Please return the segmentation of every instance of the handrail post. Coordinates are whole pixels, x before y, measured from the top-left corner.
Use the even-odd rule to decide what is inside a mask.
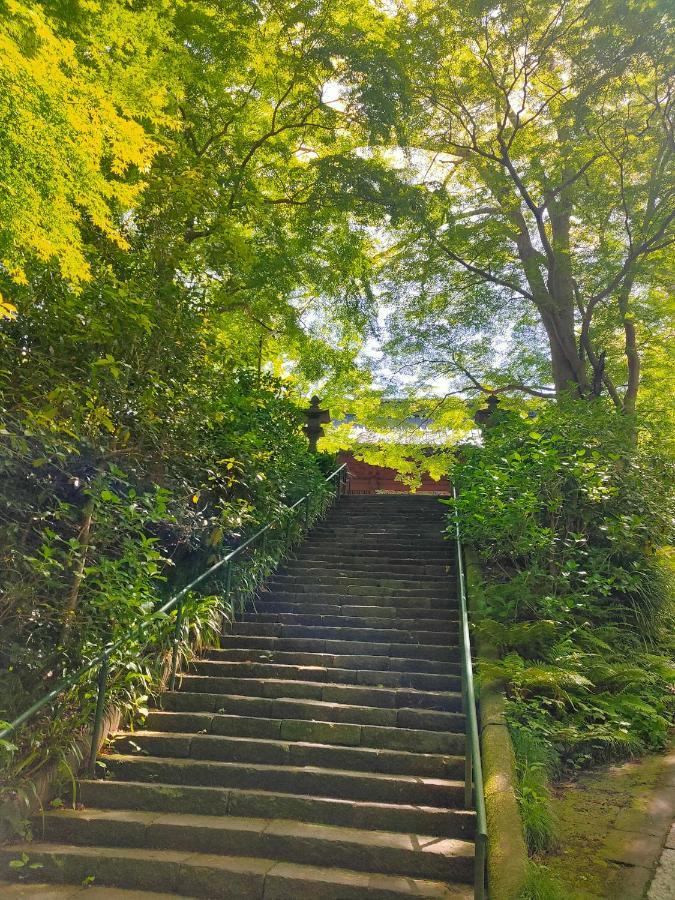
[[[230,602],[231,591],[231,569],[232,565],[229,560],[225,565],[225,575],[224,598],[224,603],[229,606],[230,621],[232,622],[236,619],[234,605]]]
[[[171,667],[169,683],[169,690],[174,692],[175,688],[178,662],[178,649],[180,641],[180,634],[182,629],[183,615],[183,604],[182,599],[178,601],[176,609],[176,617],[174,631],[172,651]]]
[[[308,493],[305,498],[304,524],[305,530],[306,532],[309,528],[309,523],[310,507],[309,503],[310,499],[310,495]]]
[[[292,527],[293,519],[295,512],[293,511],[289,513],[286,525],[285,536],[285,544],[286,552],[289,552],[292,546]]]
[[[474,896],[475,900],[484,900],[485,894],[485,880],[487,849],[487,834],[480,833],[475,835],[475,871]]]
[[[99,670],[97,680],[97,697],[94,720],[92,731],[90,751],[87,770],[89,776],[94,778],[99,745],[101,738],[103,726],[103,718],[105,706],[106,688],[109,666],[109,653],[105,652],[103,656]]]

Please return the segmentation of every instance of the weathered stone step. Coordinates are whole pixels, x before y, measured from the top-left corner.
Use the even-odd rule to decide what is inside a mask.
[[[374,566],[366,566],[358,567],[345,561],[344,567],[333,567],[329,569],[322,567],[312,567],[299,560],[290,560],[285,564],[277,569],[277,575],[292,575],[296,577],[301,576],[310,580],[314,580],[318,583],[325,579],[358,579],[389,580],[403,584],[419,584],[434,583],[442,579],[446,583],[454,583],[445,567],[438,567],[437,570],[426,571],[413,567],[402,567],[404,571],[392,570]]]
[[[291,614],[301,616],[357,617],[363,619],[377,619],[399,617],[403,620],[428,621],[457,623],[458,613],[453,603],[448,610],[444,608],[435,609],[414,604],[398,606],[383,604],[354,605],[353,601],[348,604],[300,600],[294,601],[284,601],[270,598],[269,594],[261,593],[247,608],[245,615]]]
[[[357,629],[360,628],[381,630],[386,629],[404,630],[410,633],[417,629],[423,632],[433,631],[445,634],[448,640],[450,635],[456,635],[458,628],[458,622],[447,617],[431,618],[423,618],[424,610],[420,611],[420,616],[415,618],[403,618],[399,612],[393,615],[361,617],[360,616],[313,614],[309,610],[303,613],[276,612],[266,612],[264,605],[260,604],[257,612],[245,612],[238,621],[248,623],[254,622],[268,624]]]
[[[362,536],[369,538],[393,539],[400,537],[429,540],[436,542],[447,541],[443,531],[447,528],[447,523],[434,521],[409,521],[404,518],[397,518],[389,520],[389,516],[382,516],[379,520],[365,519],[353,520],[347,517],[338,518],[316,526],[310,533],[311,537],[334,536],[341,538],[352,536]]]
[[[351,604],[359,602],[369,605],[378,605],[381,601],[383,606],[387,606],[436,609],[457,611],[457,601],[448,596],[434,597],[425,596],[387,595],[383,596],[376,592],[369,594],[361,593],[357,594],[347,593],[342,594],[324,591],[322,586],[317,586],[314,593],[307,593],[284,589],[278,589],[260,592],[259,596],[261,600],[268,598],[274,601],[280,601],[310,604],[314,602],[324,603],[329,602],[344,604]]]
[[[400,534],[411,535],[444,539],[444,532],[448,525],[448,520],[441,520],[424,517],[412,519],[404,516],[390,516],[385,514],[377,516],[353,517],[346,515],[336,515],[315,526],[311,533],[342,534],[371,534],[381,536],[388,536]]]
[[[438,567],[450,566],[453,561],[450,552],[424,551],[414,553],[408,548],[398,553],[389,553],[379,549],[353,548],[348,551],[332,546],[322,546],[314,548],[303,545],[296,558],[300,561],[322,564],[341,565],[352,563],[366,564],[375,560],[385,570],[390,571],[395,564],[413,568],[418,565]]]
[[[81,812],[63,809],[45,812],[40,821],[46,840],[82,846],[130,847],[242,856],[336,868],[350,867],[357,871],[377,871],[388,874],[466,882],[471,879],[473,866],[473,844],[453,838],[441,840],[432,836],[357,829],[280,819],[194,815],[96,809]]]
[[[339,668],[317,665],[298,665],[275,663],[245,662],[207,659],[193,661],[189,670],[205,676],[248,678],[270,678],[306,681],[382,686],[423,690],[460,692],[461,687],[461,676],[457,675],[389,671],[385,670]]]
[[[305,574],[309,577],[322,574],[341,575],[371,575],[375,577],[388,577],[392,576],[398,578],[424,581],[441,577],[450,579],[448,562],[427,565],[393,562],[387,566],[379,564],[376,559],[368,562],[359,562],[349,558],[342,561],[333,559],[330,564],[316,563],[298,557],[289,560],[276,571],[280,573],[298,573]],[[450,560],[451,567],[454,560]]]
[[[348,523],[355,521],[369,521],[380,525],[383,520],[382,514],[386,513],[386,520],[399,521],[407,523],[434,523],[441,527],[448,521],[449,508],[441,505],[434,507],[430,506],[426,508],[421,507],[417,510],[393,507],[388,504],[372,504],[369,509],[359,508],[355,505],[342,507],[338,506],[334,508],[326,521],[330,522],[337,521]]]
[[[189,692],[203,692],[265,698],[289,698],[391,709],[405,708],[437,710],[447,712],[459,712],[461,708],[461,694],[444,691],[433,691],[408,688],[319,682],[310,680],[294,680],[267,678],[244,678],[195,674],[181,676],[180,689]]]
[[[326,552],[335,549],[353,551],[351,555],[357,554],[362,555],[366,554],[377,555],[382,561],[393,560],[402,558],[418,559],[423,556],[441,557],[445,558],[451,555],[452,547],[445,539],[432,542],[386,541],[367,541],[345,536],[341,538],[329,539],[325,537],[309,538],[303,543],[299,553],[305,554],[314,551]]]
[[[458,712],[445,712],[404,707],[394,709],[324,701],[289,698],[267,698],[236,695],[224,695],[220,693],[203,691],[168,691],[161,698],[164,710],[179,711],[220,712],[227,714],[245,716],[260,716],[276,719],[294,718],[331,722],[343,722],[366,725],[376,725],[436,731],[440,730],[459,731],[463,726],[463,716]]]
[[[314,594],[318,591],[327,594],[332,593],[343,594],[391,596],[412,597],[440,597],[447,598],[455,589],[449,579],[441,579],[421,585],[412,583],[392,583],[377,579],[333,579],[327,578],[322,581],[311,581],[303,576],[273,576],[264,583],[270,591],[285,590],[300,593]]]
[[[451,583],[447,572],[441,571],[432,574],[424,573],[419,577],[411,572],[388,572],[380,573],[366,567],[361,572],[355,573],[347,569],[339,571],[322,569],[313,573],[312,578],[317,584],[332,583],[339,583],[345,581],[365,582],[382,586],[420,587]],[[286,571],[286,569],[279,569],[270,577],[275,578],[294,578],[304,581],[308,578],[306,571]]]
[[[459,656],[446,660],[432,660],[384,654],[352,654],[346,653],[336,654],[319,651],[296,651],[288,649],[258,648],[244,648],[235,646],[231,637],[224,637],[223,647],[210,649],[206,655],[207,659],[241,662],[263,662],[305,666],[323,666],[334,668],[387,671],[392,672],[409,673],[458,674],[460,670]]]
[[[271,622],[251,621],[235,623],[233,634],[235,638],[239,636],[283,638],[302,638],[346,641],[350,641],[423,645],[433,646],[438,645],[444,646],[450,642],[449,635],[436,629],[430,631],[389,628],[355,627],[345,627],[283,624]]]
[[[283,650],[305,652],[330,653],[338,655],[365,655],[403,657],[410,659],[422,659],[443,662],[459,661],[459,648],[453,645],[438,645],[407,643],[395,643],[357,640],[331,639],[300,637],[250,636],[237,633],[221,637],[221,643],[224,648]]]
[[[162,812],[189,813],[222,816],[278,817],[355,828],[368,828],[407,833],[423,833],[439,837],[474,837],[475,813],[467,810],[350,800],[269,791],[138,782],[124,782],[108,780],[93,781],[85,780],[79,783],[77,798],[85,807],[103,807],[113,809],[135,809]]]
[[[391,750],[452,756],[463,753],[465,740],[463,731],[436,731],[341,722],[298,719],[259,719],[253,716],[193,711],[183,712],[179,711],[151,710],[147,718],[147,728],[166,733],[172,732],[255,738],[316,743],[321,742],[333,745]]]
[[[234,857],[170,850],[154,850],[130,848],[90,847],[40,842],[20,844],[9,850],[0,847],[0,862],[7,864],[13,853],[29,852],[33,861],[40,866],[37,877],[80,884],[93,876],[99,884],[119,888],[133,887],[203,898],[223,897],[235,900],[286,900],[304,897],[316,900],[361,900],[394,900],[401,897],[436,898],[469,900],[469,889],[403,877],[299,865],[261,858]]]
[[[340,501],[331,512],[331,518],[343,514],[349,518],[363,516],[372,516],[384,511],[392,515],[404,515],[408,520],[433,516],[437,516],[444,520],[448,517],[449,509],[448,505],[443,503],[439,499],[435,499],[431,502],[412,502],[398,503],[395,497],[389,496],[380,499],[374,496],[368,497],[363,496],[358,498],[347,498]]]
[[[169,784],[195,785],[262,789],[290,793],[304,793],[319,796],[331,796],[348,799],[442,807],[459,807],[463,801],[463,782],[420,776],[393,775],[357,772],[319,767],[300,767],[160,757],[139,756],[111,753],[103,757],[108,770],[117,780],[161,782]]]
[[[370,550],[377,553],[385,559],[390,556],[395,557],[400,554],[404,554],[408,556],[440,556],[449,555],[450,549],[446,541],[426,541],[414,539],[406,540],[381,540],[353,537],[342,537],[330,538],[326,536],[310,537],[303,545],[303,550],[308,553],[312,551],[325,549],[345,551],[357,550],[360,556]]]
[[[83,884],[67,884],[13,883],[0,881],[0,897],[4,900],[58,900],[176,900],[176,893],[159,893],[152,891],[103,887],[99,887],[91,883]],[[183,900],[197,900],[193,897],[184,897]]]
[[[115,751],[127,755],[142,754],[151,756],[279,765],[323,767],[334,769],[348,769],[358,772],[413,775],[450,779],[459,779],[463,777],[464,757],[448,756],[362,747],[348,747],[323,743],[298,742],[273,739],[177,732],[137,731],[132,734],[125,733],[118,736],[114,744]]]

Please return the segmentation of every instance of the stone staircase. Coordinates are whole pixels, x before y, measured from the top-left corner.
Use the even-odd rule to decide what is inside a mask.
[[[106,778],[79,782],[78,807],[46,811],[34,824],[35,841],[0,850],[0,873],[24,874],[51,885],[28,884],[0,887],[0,897],[74,897],[87,882],[89,897],[173,897],[341,900],[400,898],[468,898],[472,896],[474,812],[463,810],[464,725],[461,706],[454,579],[448,574],[449,544],[442,539],[444,509],[434,497],[404,495],[344,497],[290,560],[272,576],[244,620],[182,678],[179,690],[162,695],[161,708],[150,711],[144,731],[120,735],[104,759]],[[24,854],[41,869],[7,869],[7,862]]]

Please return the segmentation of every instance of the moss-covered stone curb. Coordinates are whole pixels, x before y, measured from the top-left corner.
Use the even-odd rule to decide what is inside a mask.
[[[504,713],[505,701],[498,684],[481,682],[479,686],[478,697],[480,713],[480,729],[488,839],[487,853],[488,889],[490,900],[516,900],[521,896],[527,876],[528,856],[516,794],[516,773],[514,752]],[[476,558],[468,551],[466,555],[467,585],[470,610],[476,610],[482,597],[483,587],[482,576]],[[495,649],[484,641],[479,641],[476,647],[479,659],[495,658]]]

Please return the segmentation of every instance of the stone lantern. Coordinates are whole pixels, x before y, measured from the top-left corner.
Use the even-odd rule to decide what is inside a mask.
[[[319,408],[319,397],[313,396],[310,401],[310,406],[305,412],[306,423],[302,428],[309,442],[310,450],[315,453],[317,452],[317,440],[324,434],[324,430],[322,426],[330,421],[330,417],[329,410]]]

